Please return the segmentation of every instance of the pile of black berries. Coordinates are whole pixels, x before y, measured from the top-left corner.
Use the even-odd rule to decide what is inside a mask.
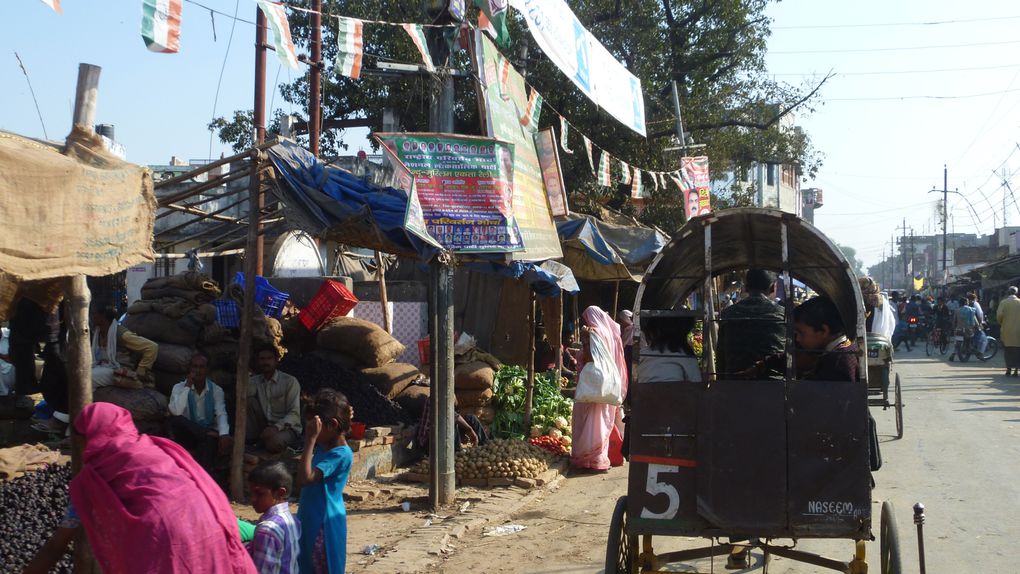
[[[52,534],[65,514],[68,502],[68,486],[71,476],[70,464],[60,465],[51,465],[42,470],[31,472],[14,480],[0,480],[0,572],[20,572]],[[72,551],[70,548],[53,572],[70,574],[73,570]]]

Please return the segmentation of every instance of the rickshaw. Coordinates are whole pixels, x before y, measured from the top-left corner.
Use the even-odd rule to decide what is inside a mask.
[[[890,385],[891,365],[893,361],[893,345],[889,339],[877,333],[867,333],[868,371],[868,405],[886,410],[890,408],[894,409],[897,439],[902,438],[904,433],[903,420],[903,406],[900,377],[899,373],[895,374],[893,390],[893,401],[890,403]]]
[[[639,367],[628,391],[629,476],[627,494],[617,501],[609,529],[605,574],[659,573],[668,564],[725,556],[747,547],[763,552],[766,565],[772,555],[844,573],[867,573],[866,542],[872,539],[872,443],[876,443],[868,412],[867,357],[858,351],[860,381],[798,381],[793,341],[792,302],[786,302],[786,365],[781,377],[764,380],[737,380],[714,373],[717,316],[715,276],[756,267],[779,272],[789,294],[794,278],[835,301],[852,340],[865,350],[865,314],[857,278],[841,252],[819,231],[796,216],[775,210],[741,208],[711,213],[688,221],[649,267],[638,290],[634,311],[637,329],[650,316],[682,315],[696,309],[704,322],[702,382],[679,381],[641,383]],[[891,502],[882,503],[879,567],[870,571],[893,574],[901,572],[899,540]],[[804,539],[847,539],[854,545],[850,560],[840,560],[801,550],[797,544]],[[679,536],[709,539],[705,547],[655,554],[654,536]]]

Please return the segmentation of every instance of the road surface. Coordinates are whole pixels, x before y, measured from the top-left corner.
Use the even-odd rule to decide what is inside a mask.
[[[872,410],[880,429],[884,467],[876,473],[875,501],[890,500],[896,508],[905,572],[918,572],[917,539],[911,509],[914,503],[922,500],[928,509],[925,536],[928,572],[1020,572],[1013,546],[1020,529],[1020,378],[1005,378],[1001,355],[988,363],[949,363],[943,358],[927,358],[922,344],[909,353],[898,353],[894,370],[903,378],[905,407],[905,438],[895,441],[893,411]],[[452,574],[502,573],[555,574],[595,574],[603,571],[607,530],[616,499],[626,492],[626,469],[616,469],[605,475],[569,477],[559,489],[515,515],[513,522],[528,527],[523,532],[501,537],[482,537],[477,532],[456,543],[457,549],[442,565],[441,572]],[[853,547],[849,541],[804,541],[799,548],[844,560],[851,558]],[[774,573],[828,572],[822,569],[773,557],[767,571]],[[656,551],[703,545],[699,539],[655,538]],[[672,566],[670,572],[713,572],[710,560]],[[871,572],[878,574],[878,543],[868,543]],[[748,572],[762,572],[761,553],[754,553]],[[873,506],[873,530],[878,534],[880,506]],[[725,572],[723,559],[715,559],[714,572]]]

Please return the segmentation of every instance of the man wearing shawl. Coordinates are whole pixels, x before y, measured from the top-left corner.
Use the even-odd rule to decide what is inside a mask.
[[[85,407],[72,425],[84,441],[82,469],[70,484],[71,505],[84,527],[95,557],[103,572],[147,574],[254,574],[256,570],[239,537],[237,521],[223,492],[184,449],[169,440],[138,433],[127,410],[108,403],[94,403]]]
[[[599,471],[609,470],[610,464],[609,454],[611,437],[622,443],[622,414],[620,405],[627,392],[628,380],[620,327],[606,312],[592,305],[582,313],[582,322],[586,330],[584,349],[579,365],[578,386],[572,417],[573,434],[570,462],[573,467],[584,470]],[[607,393],[588,393],[589,380],[604,389],[618,394],[611,396]],[[592,369],[588,373],[596,373],[594,379],[582,374],[586,368]]]

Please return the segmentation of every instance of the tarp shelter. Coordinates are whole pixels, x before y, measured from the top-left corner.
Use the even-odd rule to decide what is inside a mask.
[[[592,281],[629,281],[640,282],[645,268],[667,243],[668,238],[656,229],[644,226],[633,220],[629,222],[620,221],[610,222],[589,215],[571,214],[565,220],[557,222],[557,228],[564,252],[563,262],[572,269],[577,279]]]
[[[53,308],[61,298],[61,289],[56,280],[73,275],[102,276],[118,272],[132,265],[152,260],[152,238],[155,204],[151,175],[146,168],[127,163],[106,152],[99,136],[76,128],[62,145],[0,131],[0,222],[0,319],[6,318],[13,302],[21,296],[27,296],[46,308]]]

